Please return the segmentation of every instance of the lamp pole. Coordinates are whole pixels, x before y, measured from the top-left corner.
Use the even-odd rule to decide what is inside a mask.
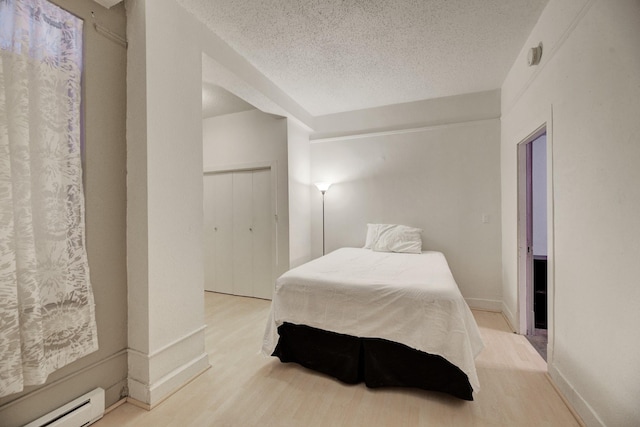
[[[322,191],[321,190],[322,196],[322,223],[323,243],[323,255],[325,255],[325,196],[326,190]]]
[[[323,250],[322,254],[325,255],[326,251],[325,250],[325,194],[326,192],[332,184],[329,182],[318,182],[314,183],[322,195],[322,232],[323,246]]]

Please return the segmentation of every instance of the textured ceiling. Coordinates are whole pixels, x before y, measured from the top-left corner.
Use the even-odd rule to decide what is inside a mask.
[[[312,115],[319,115],[499,88],[548,0],[213,0],[178,0],[182,5],[205,23],[209,28]]]
[[[202,89],[202,96],[203,118],[207,118],[222,115],[240,112],[255,109],[255,107],[234,95],[220,86],[214,85],[210,83],[203,82]]]

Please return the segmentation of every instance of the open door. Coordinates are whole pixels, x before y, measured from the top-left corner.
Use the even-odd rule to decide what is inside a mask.
[[[532,167],[532,140],[526,140],[518,146],[518,171],[519,175],[518,190],[518,277],[520,292],[519,320],[520,328],[519,333],[525,335],[533,333],[533,320],[534,316],[533,305],[533,214]]]
[[[547,176],[546,127],[542,126],[518,145],[518,267],[519,295],[519,333],[533,338],[529,340],[546,360],[547,333],[547,219]]]

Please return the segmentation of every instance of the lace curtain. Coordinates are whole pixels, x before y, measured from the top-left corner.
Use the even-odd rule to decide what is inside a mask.
[[[80,113],[81,97],[82,46],[82,21],[45,0],[0,0],[0,397],[22,391],[24,386],[43,384],[50,373],[98,349],[93,296],[89,279],[89,270],[85,246],[84,199],[82,182]]]

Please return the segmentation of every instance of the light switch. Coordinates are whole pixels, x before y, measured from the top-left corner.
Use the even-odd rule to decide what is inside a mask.
[[[482,217],[482,223],[486,223],[485,224],[490,222],[490,215],[486,214],[483,214]]]

